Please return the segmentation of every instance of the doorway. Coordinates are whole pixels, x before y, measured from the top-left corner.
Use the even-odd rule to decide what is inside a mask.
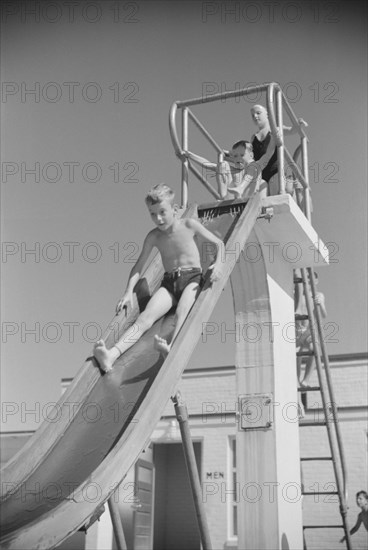
[[[182,444],[178,443],[154,444],[155,483],[154,508],[153,550],[201,550],[200,538],[195,509],[188,476]],[[194,450],[198,471],[201,479],[201,442],[194,442]]]

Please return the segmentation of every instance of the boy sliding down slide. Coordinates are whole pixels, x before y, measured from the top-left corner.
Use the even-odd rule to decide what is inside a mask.
[[[174,193],[167,185],[160,183],[152,188],[146,197],[145,201],[153,222],[156,226],[145,238],[141,253],[131,272],[125,293],[116,308],[117,313],[128,306],[132,306],[133,290],[139,279],[143,268],[151,251],[155,247],[159,250],[165,272],[160,288],[153,294],[145,309],[130,328],[126,330],[119,340],[111,349],[107,349],[104,340],[99,340],[94,347],[94,355],[103,371],[110,372],[116,359],[138,341],[143,334],[159,319],[167,313],[176,304],[175,329],[170,343],[156,334],[154,345],[163,355],[167,355],[201,288],[203,282],[199,251],[194,238],[199,236],[216,245],[217,249],[216,259],[210,268],[212,272],[210,276],[211,283],[219,279],[221,271],[220,264],[225,257],[225,244],[198,221],[190,218],[178,219],[177,214],[178,207],[174,202]]]

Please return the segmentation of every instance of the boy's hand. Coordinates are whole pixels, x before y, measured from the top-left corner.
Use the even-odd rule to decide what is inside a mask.
[[[317,292],[315,296],[315,303],[318,305],[324,305],[325,300],[324,295],[322,292]]]
[[[211,270],[210,278],[210,282],[213,283],[220,279],[221,273],[221,267],[219,264],[215,263],[213,264],[207,269]]]
[[[298,121],[301,126],[308,127],[308,123],[302,118],[299,118]]]
[[[230,167],[228,162],[227,161],[223,161],[218,164],[218,169],[219,173],[223,175],[229,173],[230,171]]]
[[[132,310],[133,302],[133,296],[130,294],[128,294],[123,296],[121,300],[117,303],[116,308],[116,314],[120,313],[122,309],[126,309],[126,313],[127,315],[128,308]]]
[[[277,127],[276,130],[276,134],[275,141],[277,146],[279,146],[283,145],[283,141],[281,137],[281,133],[279,129]]]

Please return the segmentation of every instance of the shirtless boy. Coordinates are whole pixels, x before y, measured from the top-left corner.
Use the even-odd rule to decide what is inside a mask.
[[[118,303],[116,308],[117,312],[132,305],[133,295],[133,290],[139,279],[143,268],[153,248],[157,248],[160,253],[165,273],[160,288],[153,294],[145,309],[138,317],[134,324],[123,334],[119,340],[111,349],[107,349],[104,340],[99,340],[94,347],[94,354],[102,370],[109,372],[117,358],[138,341],[141,336],[160,318],[168,312],[172,307],[176,305],[175,324],[175,329],[170,343],[156,334],[154,346],[165,355],[169,352],[170,348],[196,299],[202,284],[202,274],[199,251],[194,238],[199,236],[212,243],[217,247],[216,259],[211,268],[210,282],[214,282],[219,279],[221,272],[221,262],[224,258],[225,249],[223,242],[207,229],[199,221],[190,218],[178,219],[177,214],[178,207],[174,202],[174,192],[166,185],[161,183],[153,187],[146,197],[145,201],[153,222],[156,227],[148,233],[144,241],[141,253],[135,265],[131,271],[126,290],[122,298]]]
[[[205,158],[191,152],[186,152],[186,156],[195,162],[200,164],[206,169],[207,175],[215,172],[217,181],[218,191],[221,199],[234,198],[228,196],[231,194],[237,198],[248,199],[256,192],[260,192],[262,197],[267,196],[267,185],[262,179],[262,171],[269,162],[276,144],[276,140],[271,136],[271,145],[266,153],[256,162],[254,157],[252,144],[248,141],[244,140],[239,141],[234,144],[230,152],[225,152],[225,157],[223,161],[216,164],[210,161]]]
[[[254,160],[252,144],[245,139],[234,144],[229,155],[226,156],[226,161],[219,163],[217,175],[217,179],[219,191],[221,198],[225,198],[227,193],[231,193],[237,198],[249,199],[256,191],[262,191],[264,197],[267,195],[267,187],[261,178],[261,167]]]

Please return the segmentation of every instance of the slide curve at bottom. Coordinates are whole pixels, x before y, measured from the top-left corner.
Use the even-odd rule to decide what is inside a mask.
[[[88,358],[50,416],[55,422],[45,422],[14,458],[2,470],[1,521],[1,549],[40,549],[53,548],[85,524],[94,511],[106,501],[123,479],[147,443],[169,399],[175,392],[181,376],[201,335],[203,323],[207,322],[242,250],[260,212],[260,199],[257,193],[248,203],[235,200],[189,208],[183,215],[190,216],[198,215],[203,224],[226,242],[227,255],[223,260],[221,279],[211,285],[206,274],[205,283],[165,361],[153,346],[153,336],[157,333],[167,337],[174,331],[172,311],[153,326],[134,346],[118,359],[111,374],[102,374],[93,358]],[[109,348],[145,306],[150,296],[159,286],[163,273],[159,254],[154,254],[135,290],[138,301],[127,319],[123,314],[114,318],[104,336]],[[203,267],[205,271],[212,260],[207,243],[197,243],[203,255]]]

